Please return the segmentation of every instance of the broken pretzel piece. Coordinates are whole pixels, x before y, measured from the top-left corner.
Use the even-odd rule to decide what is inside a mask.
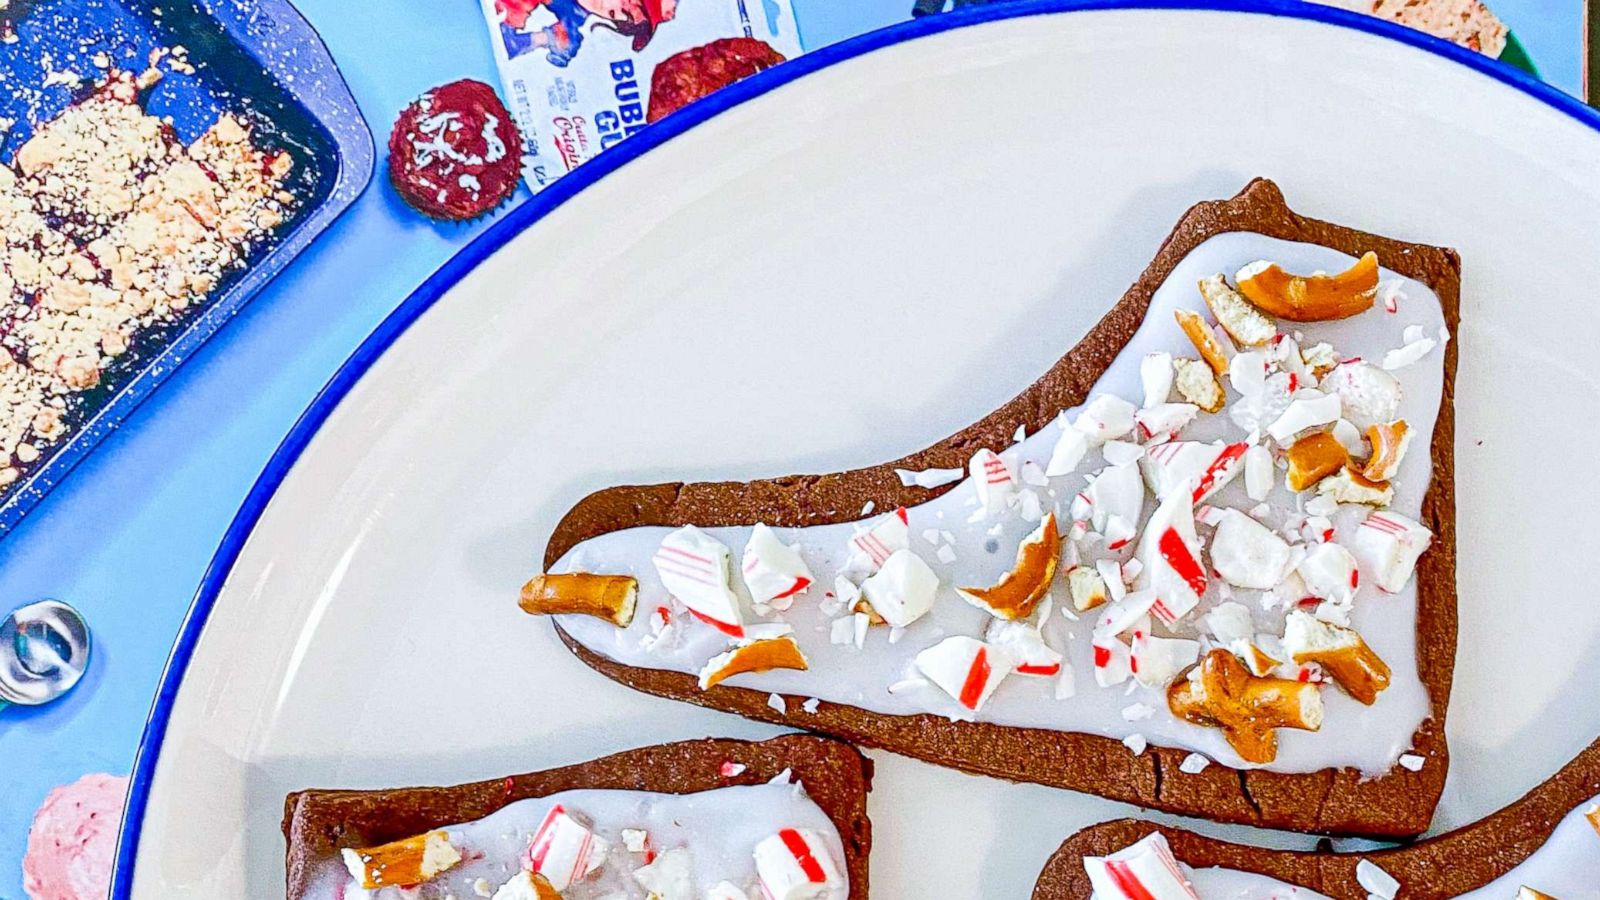
[[[1226,396],[1221,384],[1211,366],[1198,360],[1187,358],[1174,359],[1176,371],[1175,386],[1184,401],[1193,404],[1208,413],[1218,413],[1225,404]]]
[[[1554,896],[1547,894],[1524,885],[1519,888],[1514,900],[1558,900]]]
[[[1361,504],[1376,507],[1386,507],[1392,501],[1394,492],[1389,483],[1370,481],[1351,466],[1346,466],[1340,471],[1318,483],[1317,488],[1319,495],[1328,497],[1339,503]]]
[[[539,873],[521,869],[495,891],[492,900],[562,900],[560,892],[556,890],[549,880]]]
[[[1061,546],[1061,539],[1054,513],[1049,513],[1035,530],[1019,544],[1014,567],[1004,574],[994,586],[987,588],[959,587],[956,592],[970,603],[988,612],[997,618],[1012,621],[1028,618],[1047,593],[1056,573]]]
[[[346,868],[362,888],[370,890],[390,886],[404,887],[423,883],[457,865],[462,859],[460,852],[453,846],[446,831],[436,830],[378,846],[358,849],[342,848],[341,853]]]
[[[1288,615],[1283,644],[1296,664],[1315,662],[1320,665],[1346,693],[1366,705],[1372,705],[1378,696],[1390,683],[1390,669],[1355,630],[1319,619],[1302,610],[1294,610]]]
[[[1287,484],[1290,490],[1296,492],[1307,490],[1326,477],[1343,469],[1348,461],[1348,451],[1330,432],[1316,432],[1300,439],[1290,446],[1286,454],[1289,465],[1286,476]]]
[[[1084,612],[1095,608],[1105,603],[1108,598],[1108,590],[1105,580],[1093,566],[1075,565],[1067,571],[1068,587],[1074,607],[1078,612]]]
[[[1367,437],[1372,449],[1371,456],[1360,474],[1369,482],[1386,482],[1394,477],[1412,438],[1412,434],[1404,418],[1392,422],[1372,425],[1367,430]]]
[[[809,668],[808,663],[792,636],[785,635],[779,637],[758,639],[737,644],[731,649],[712,658],[700,672],[699,685],[703,691],[737,674],[767,671],[780,668],[804,671]]]
[[[1199,290],[1209,310],[1236,344],[1242,347],[1257,347],[1272,341],[1277,334],[1276,325],[1225,282],[1224,275],[1216,274],[1199,281]]]
[[[1269,764],[1276,758],[1277,748],[1276,728],[1286,727],[1314,731],[1320,728],[1323,717],[1322,699],[1317,685],[1278,678],[1254,676],[1230,651],[1218,648],[1207,654],[1189,678],[1177,681],[1167,690],[1168,706],[1174,714],[1192,723],[1221,729],[1230,746],[1248,763]]]
[[[1216,376],[1220,377],[1225,375],[1229,367],[1229,360],[1221,344],[1205,321],[1199,314],[1187,309],[1175,309],[1174,314],[1176,320],[1187,337]]]
[[[638,592],[638,581],[631,576],[570,573],[566,574],[543,574],[536,576],[523,586],[519,605],[526,613],[537,615],[582,614],[604,619],[624,628],[630,624],[634,616]]]
[[[1259,261],[1246,266],[1237,273],[1236,280],[1240,294],[1263,313],[1298,322],[1314,322],[1348,318],[1371,308],[1375,302],[1379,278],[1379,268],[1376,253],[1368,252],[1343,273],[1303,276],[1291,275],[1275,263]]]

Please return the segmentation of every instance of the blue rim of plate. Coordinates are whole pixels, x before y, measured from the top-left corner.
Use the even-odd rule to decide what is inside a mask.
[[[332,145],[333,182],[323,200],[295,224],[286,238],[250,265],[243,275],[210,303],[98,409],[36,470],[0,497],[0,538],[7,534],[180,366],[350,207],[371,180],[376,154],[372,136],[345,81],[320,36],[288,0],[258,0],[253,4],[199,0],[199,7],[267,73],[279,81],[311,120],[325,130]]]
[[[961,28],[1010,19],[1085,11],[1164,10],[1242,13],[1300,19],[1377,35],[1453,61],[1519,91],[1600,133],[1600,112],[1522,71],[1430,35],[1366,15],[1295,0],[1013,0],[916,18],[818,49],[732,85],[669,116],[576,169],[511,212],[452,257],[377,326],[320,391],[273,454],[227,530],[203,578],[167,663],[136,755],[114,863],[111,898],[130,898],[142,825],[167,726],[183,678],[209,614],[237,558],[273,495],[318,430],[378,358],[424,313],[469,272],[512,239],[593,184],[642,155],[726,111],[815,72],[888,47]]]

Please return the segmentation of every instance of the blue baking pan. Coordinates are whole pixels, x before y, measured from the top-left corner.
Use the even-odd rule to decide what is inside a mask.
[[[291,152],[296,163],[290,188],[300,199],[292,218],[251,251],[247,266],[233,272],[200,308],[164,328],[141,332],[132,349],[106,370],[98,387],[74,400],[69,433],[0,495],[0,536],[5,534],[150,393],[352,203],[371,179],[375,155],[371,133],[321,39],[287,0],[13,0],[0,17],[0,157],[8,162],[33,130],[91,90],[98,74],[93,58],[104,52],[115,67],[142,72],[153,49],[182,46],[195,73],[169,72],[145,95],[149,112],[168,118],[185,144],[196,139],[226,110],[251,121],[259,144]],[[61,72],[82,76],[79,84]]]

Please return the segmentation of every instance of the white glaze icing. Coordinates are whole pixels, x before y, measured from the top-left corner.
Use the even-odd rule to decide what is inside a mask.
[[[1547,842],[1511,871],[1487,885],[1458,896],[1459,900],[1513,900],[1520,886],[1527,886],[1563,900],[1600,897],[1600,836],[1582,813],[1600,801],[1597,797],[1576,808],[1563,818]],[[1190,870],[1191,883],[1203,900],[1327,900],[1323,895],[1306,888],[1293,886],[1262,875],[1220,868]]]
[[[930,712],[955,717],[972,716],[934,685],[887,688],[915,675],[912,657],[950,634],[981,636],[991,617],[955,596],[955,585],[992,585],[1013,563],[1017,545],[1037,524],[1010,510],[971,522],[978,500],[970,478],[941,497],[908,509],[911,546],[941,578],[936,607],[892,643],[887,629],[873,628],[862,649],[830,642],[830,617],[821,610],[822,591],[846,565],[846,545],[856,523],[776,530],[781,540],[796,544],[819,584],[784,613],[811,664],[811,671],[775,671],[737,676],[729,684],[823,699],[891,715]],[[1267,769],[1294,773],[1348,765],[1374,775],[1390,769],[1428,713],[1428,694],[1417,673],[1415,638],[1416,596],[1414,580],[1397,594],[1380,595],[1365,572],[1350,623],[1392,668],[1392,685],[1368,708],[1333,688],[1323,690],[1327,713],[1320,733],[1279,730],[1279,756]],[[1054,679],[1009,676],[976,717],[1001,724],[1103,734],[1122,740],[1138,733],[1154,744],[1189,749],[1238,768],[1245,765],[1217,731],[1185,723],[1169,714],[1160,688],[1097,688],[1092,681],[1091,615],[1075,623],[1056,613],[1043,626],[1048,643],[1064,653],[1076,673],[1076,696],[1057,701]],[[693,673],[727,645],[727,636],[692,621],[667,641],[652,644],[648,612],[667,601],[650,559],[668,528],[633,528],[593,538],[571,549],[550,570],[632,574],[640,580],[640,614],[627,630],[581,615],[561,617],[562,626],[587,647],[627,665]],[[1321,246],[1283,241],[1255,234],[1235,233],[1212,237],[1189,254],[1155,293],[1146,320],[1091,392],[1142,400],[1140,364],[1148,352],[1196,355],[1172,319],[1175,308],[1205,309],[1195,287],[1200,278],[1217,272],[1232,273],[1250,261],[1271,257],[1292,271],[1341,271],[1354,259]],[[1410,325],[1437,336],[1445,324],[1437,297],[1425,286],[1385,270],[1381,277],[1398,280],[1406,299],[1397,315],[1378,307],[1345,321],[1301,325],[1303,347],[1326,340],[1343,355],[1375,359],[1404,344],[1403,331]],[[1427,487],[1431,465],[1431,439],[1443,385],[1443,350],[1435,350],[1420,361],[1396,372],[1405,392],[1399,412],[1417,434],[1395,480],[1393,510],[1415,518]],[[1056,508],[1065,528],[1070,500],[1085,485],[1084,475],[1103,466],[1101,450],[1091,449],[1077,471],[1036,488],[1046,510]],[[1044,470],[1060,432],[1052,424],[1008,449],[1015,471],[1030,460]],[[1225,414],[1202,416],[1182,432],[1184,440],[1244,439]],[[1253,609],[1258,630],[1280,632],[1282,613],[1264,614],[1258,592],[1235,590],[1235,597]],[[1297,503],[1275,470],[1270,524],[1277,528]],[[1253,506],[1240,476],[1207,502],[1249,510]],[[1344,544],[1367,510],[1346,506],[1332,517],[1338,540]],[[705,528],[739,555],[748,539],[748,527]],[[954,559],[943,562],[924,536],[930,530],[954,535]],[[1152,718],[1129,723],[1122,711],[1137,701],[1159,710]],[[1214,585],[1187,622],[1194,623],[1220,598]],[[1057,610],[1069,605],[1065,585],[1058,579],[1053,591]],[[735,588],[749,604],[748,595],[735,578]],[[1156,506],[1147,496],[1146,515]]]
[[[594,832],[611,843],[603,867],[563,891],[564,900],[642,900],[646,893],[631,876],[645,861],[643,853],[628,852],[621,835],[622,829],[644,829],[656,852],[687,846],[693,863],[696,898],[724,879],[759,897],[753,851],[757,843],[785,828],[811,829],[822,835],[839,871],[848,877],[843,845],[831,820],[804,792],[801,785],[785,781],[751,786],[735,786],[682,795],[612,790],[576,790],[515,802],[478,821],[445,826],[464,861],[410,893],[393,887],[367,893],[352,887],[348,872],[336,857],[317,861],[308,898],[316,900],[344,900],[441,900],[452,896],[458,900],[478,897],[484,884],[490,894],[520,869],[520,859],[546,812],[558,803],[589,820]],[[828,900],[843,900],[843,891]]]

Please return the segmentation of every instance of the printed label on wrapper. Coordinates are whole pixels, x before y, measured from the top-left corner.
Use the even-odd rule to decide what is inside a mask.
[[[523,176],[534,193],[660,116],[665,108],[674,108],[735,78],[799,54],[801,47],[790,0],[480,0],[491,34],[505,99],[524,137]],[[670,73],[675,76],[659,98],[652,116],[652,80]],[[658,75],[657,68],[671,59],[668,69]]]

